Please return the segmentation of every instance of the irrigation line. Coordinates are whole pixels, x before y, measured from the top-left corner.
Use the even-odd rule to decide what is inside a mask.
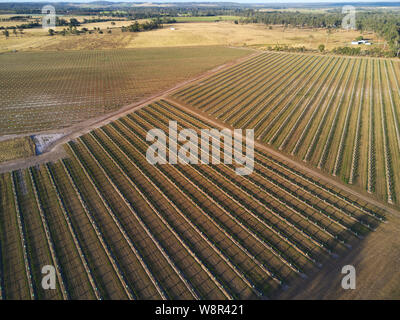
[[[15,207],[20,238],[25,270],[25,273],[29,291],[31,301],[36,299],[34,286],[33,286],[31,266],[29,256],[27,250],[27,243],[25,234],[24,229],[24,225],[19,205],[18,198],[16,191],[15,181],[14,178],[14,174],[12,174],[11,178],[12,184],[11,182],[12,188],[14,205]]]
[[[44,212],[38,193],[38,189],[36,180],[33,175],[32,168],[30,168],[29,173],[33,188],[35,200],[39,211],[42,222],[42,225],[44,229],[51,255],[53,261],[55,265],[55,268],[61,290],[62,295],[64,300],[68,300],[69,296],[67,291],[58,259],[56,253],[53,241],[52,240],[50,231]]]
[[[133,208],[129,202],[125,197],[120,191],[111,179],[111,178],[100,165],[90,152],[91,152],[87,147],[82,140],[82,144],[91,158],[96,164],[102,173],[104,174],[108,181],[127,206],[127,207],[139,222],[140,224],[156,245],[160,250],[171,266],[194,297],[198,300],[198,296],[194,289],[186,279],[183,274],[176,266],[172,261],[169,256],[165,251],[165,250],[155,238],[147,226],[137,213]],[[79,158],[76,159],[80,161]]]

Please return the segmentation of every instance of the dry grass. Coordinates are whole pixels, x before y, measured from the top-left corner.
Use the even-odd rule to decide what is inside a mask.
[[[66,127],[76,123],[114,111],[123,106],[133,103],[178,84],[217,66],[249,54],[252,51],[220,47],[211,47],[189,48],[141,48],[136,49],[48,52],[29,52],[7,53],[0,55],[1,72],[0,77],[0,96],[5,97],[0,102],[0,107],[3,112],[0,118],[0,134],[27,133]]]
[[[353,39],[361,34],[356,31],[334,31],[329,36],[325,29],[283,29],[283,27],[275,26],[270,30],[267,26],[250,24],[246,25],[236,25],[232,22],[202,23],[179,23],[166,26],[162,29],[138,33],[122,33],[119,28],[112,28],[112,34],[91,34],[76,36],[66,36],[58,35],[51,37],[47,35],[47,31],[39,29],[26,30],[24,35],[16,37],[12,34],[6,40],[4,36],[0,36],[0,52],[14,50],[62,50],[69,49],[84,50],[82,49],[158,47],[213,45],[248,46],[288,45],[293,46],[305,46],[316,50],[319,44],[325,44],[328,50],[338,46],[348,45]],[[112,27],[110,22],[83,25],[87,28],[100,27],[105,31],[107,27]],[[364,35],[376,44],[377,38],[372,33]],[[129,25],[130,21],[116,22],[116,26]],[[63,30],[60,26],[56,30]],[[175,30],[169,28],[174,26]]]
[[[35,147],[33,142],[30,137],[23,137],[2,141],[0,141],[0,163],[2,162],[33,156],[35,153]]]

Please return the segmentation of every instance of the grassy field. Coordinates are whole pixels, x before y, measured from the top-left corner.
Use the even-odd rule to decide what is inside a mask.
[[[346,254],[350,246],[359,243],[359,237],[369,235],[385,218],[380,210],[328,184],[316,180],[301,169],[284,162],[260,148],[256,147],[254,172],[247,176],[237,176],[234,165],[224,164],[203,166],[197,165],[151,165],[145,157],[151,142],[145,141],[148,130],[156,127],[168,131],[169,120],[178,121],[178,129],[191,128],[198,133],[200,129],[214,127],[209,122],[176,105],[161,100],[84,135],[64,146],[69,157],[52,163],[0,175],[0,244],[5,264],[0,266],[0,275],[5,285],[0,290],[0,295],[6,299],[162,299],[258,299],[274,295],[308,275],[313,275],[334,256]],[[38,280],[40,267],[48,260],[57,270],[58,291],[44,292]]]
[[[30,137],[20,137],[22,138],[17,138],[9,140],[0,141],[0,163],[3,162],[21,158],[26,158],[35,155],[35,147],[33,142]]]
[[[23,36],[11,34],[7,40],[4,36],[0,36],[0,52],[5,52],[13,50],[29,51],[46,50],[75,50],[98,49],[153,47],[192,46],[217,45],[238,46],[265,46],[286,45],[298,47],[303,46],[316,50],[320,44],[324,44],[329,51],[335,47],[348,45],[361,33],[354,31],[335,31],[329,34],[323,29],[307,29],[285,28],[278,26],[273,26],[271,30],[266,26],[253,24],[245,25],[237,25],[232,22],[225,21],[216,23],[212,22],[206,23],[181,23],[166,25],[161,29],[138,33],[122,32],[118,27],[113,29],[110,22],[91,24],[86,25],[91,29],[95,26],[100,27],[105,31],[108,26],[112,29],[112,35],[105,32],[101,34],[69,35],[65,36],[57,35],[50,37],[45,30],[39,29],[26,30]],[[364,37],[369,39],[376,45],[379,41],[374,34],[364,34]],[[117,26],[127,25],[127,22],[116,22]],[[63,30],[60,26],[56,30]]]
[[[41,131],[66,127],[78,122],[107,113],[166,89],[224,63],[247,55],[251,51],[218,47],[200,47],[198,48],[168,48],[86,51],[14,53],[0,55],[0,105],[2,112],[0,119],[0,135],[5,134]]]
[[[253,128],[257,139],[328,173],[338,177],[345,182],[360,187],[390,203],[400,203],[400,175],[396,174],[400,168],[400,115],[397,107],[400,102],[399,80],[400,66],[397,61],[380,59],[329,57],[293,54],[268,53],[263,54],[232,68],[176,92],[173,98],[187,105],[192,106],[222,121],[239,128]]]
[[[176,17],[172,17],[178,22],[206,22],[225,21],[230,21],[239,20],[242,18],[239,16],[198,16],[194,17],[188,16],[180,16]]]

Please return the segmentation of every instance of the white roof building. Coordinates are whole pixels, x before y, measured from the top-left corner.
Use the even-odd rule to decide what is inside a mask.
[[[371,45],[371,43],[366,40],[360,40],[358,41],[352,41],[351,44],[354,45],[361,45],[359,44]]]

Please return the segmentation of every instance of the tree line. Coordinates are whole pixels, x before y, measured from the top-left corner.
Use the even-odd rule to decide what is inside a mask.
[[[159,19],[161,18],[157,18],[149,21],[143,22],[145,23],[140,23],[136,21],[129,26],[128,27],[122,26],[121,28],[122,32],[136,32],[147,31],[155,29],[162,28],[164,23],[165,24],[172,23],[176,23],[176,20],[172,18],[167,18]]]

